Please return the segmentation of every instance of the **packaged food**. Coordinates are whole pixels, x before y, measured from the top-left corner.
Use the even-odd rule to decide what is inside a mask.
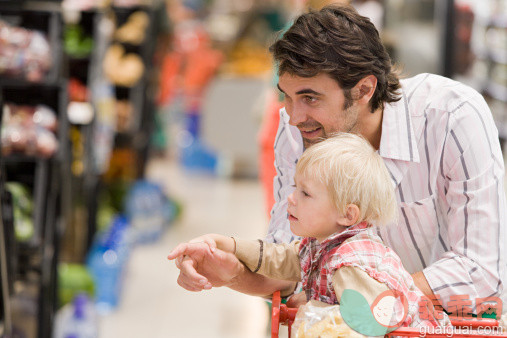
[[[360,338],[365,337],[350,328],[343,320],[339,309],[339,305],[331,305],[313,300],[300,307],[296,315],[295,320],[292,326],[292,338],[313,338],[317,337],[324,338],[336,338],[340,337],[355,338]]]
[[[30,81],[37,82],[42,81],[52,65],[52,53],[48,38],[41,32],[34,30],[29,30],[22,27],[13,26],[4,21],[0,20],[0,74],[14,77],[23,78]]]

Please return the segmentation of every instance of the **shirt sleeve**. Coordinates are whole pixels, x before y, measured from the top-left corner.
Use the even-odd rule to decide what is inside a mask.
[[[439,198],[448,202],[448,209],[442,212],[448,216],[448,239],[446,251],[440,259],[422,271],[434,293],[438,295],[447,311],[454,312],[459,310],[455,297],[463,296],[474,302],[476,298],[491,297],[499,297],[503,288],[502,282],[506,257],[505,246],[506,214],[504,183],[504,165],[496,127],[486,104],[482,98],[471,98],[449,117],[447,137],[439,170],[440,178],[446,183],[439,193]]]
[[[301,280],[301,268],[298,254],[300,241],[298,240],[289,244],[285,243],[281,244],[268,243],[260,240],[245,240],[235,239],[236,243],[236,248],[235,255],[250,271],[258,273],[270,278],[284,280],[294,281],[296,282]]]
[[[376,319],[378,320],[382,319],[386,323],[394,323],[399,322],[395,319],[404,314],[403,313],[403,305],[397,301],[393,301],[389,303],[377,304],[376,308],[371,308],[378,296],[389,289],[387,285],[376,280],[363,270],[359,268],[351,266],[345,266],[336,270],[332,278],[332,283],[338,301],[340,304],[343,292],[347,289],[355,291],[362,295],[367,302],[373,314],[376,315]],[[359,304],[354,305],[359,306]]]
[[[268,233],[265,240],[272,243],[289,243],[298,238],[292,234],[287,216],[287,199],[294,189],[294,178],[296,163],[303,151],[303,145],[301,135],[297,128],[289,125],[289,118],[283,107],[280,111],[280,121],[274,146],[276,175],[273,184],[273,190],[275,203],[271,211]]]
[[[371,305],[376,298],[383,292],[389,290],[386,284],[381,283],[370,276],[364,271],[359,268],[351,266],[345,266],[336,270],[333,276],[332,281],[334,289],[338,302],[340,302],[341,296],[345,289],[351,289],[360,293],[368,302]]]

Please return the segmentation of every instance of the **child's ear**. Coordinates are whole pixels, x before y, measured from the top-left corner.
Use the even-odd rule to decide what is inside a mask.
[[[358,206],[354,204],[350,204],[348,205],[347,205],[345,214],[339,217],[337,221],[338,224],[344,226],[350,226],[356,224],[360,216],[360,211]]]

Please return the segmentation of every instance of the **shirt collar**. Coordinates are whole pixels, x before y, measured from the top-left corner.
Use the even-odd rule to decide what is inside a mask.
[[[398,101],[385,105],[382,121],[382,129],[381,140],[379,150],[379,154],[384,158],[419,163],[420,159],[417,144],[417,139],[414,130],[414,126],[405,93],[402,89],[402,98]]]
[[[318,245],[320,248],[324,248],[331,244],[334,245],[338,243],[338,245],[345,241],[347,239],[354,236],[359,233],[365,230],[371,226],[368,222],[364,221],[353,225],[348,228],[344,231],[334,233],[328,237]],[[314,239],[313,239],[315,244],[319,243]]]

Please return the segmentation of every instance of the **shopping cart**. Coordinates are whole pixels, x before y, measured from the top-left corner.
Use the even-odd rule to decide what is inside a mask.
[[[464,318],[451,317],[451,322],[454,328],[468,328],[467,333],[452,332],[439,334],[435,333],[426,333],[424,337],[444,338],[453,337],[457,338],[484,337],[502,337],[507,338],[507,333],[500,333],[499,330],[491,330],[499,326],[499,322],[495,319],[486,318],[478,319],[480,318],[462,319]],[[272,301],[271,334],[271,338],[277,338],[279,335],[279,329],[280,325],[284,325],[288,326],[289,338],[291,335],[291,327],[294,321],[297,312],[297,308],[288,308],[285,304],[281,304],[280,292],[278,291],[273,294]],[[402,327],[387,334],[385,337],[421,337],[422,335],[419,328]],[[494,332],[486,334],[472,331],[480,327],[483,331]],[[490,328],[490,330],[485,329]]]
[[[279,335],[279,326],[284,325],[288,326],[289,338],[291,335],[291,328],[295,318],[298,308],[288,308],[285,304],[281,304],[281,300],[280,291],[276,291],[273,295],[272,300],[272,306],[271,329],[271,338],[277,338]]]

